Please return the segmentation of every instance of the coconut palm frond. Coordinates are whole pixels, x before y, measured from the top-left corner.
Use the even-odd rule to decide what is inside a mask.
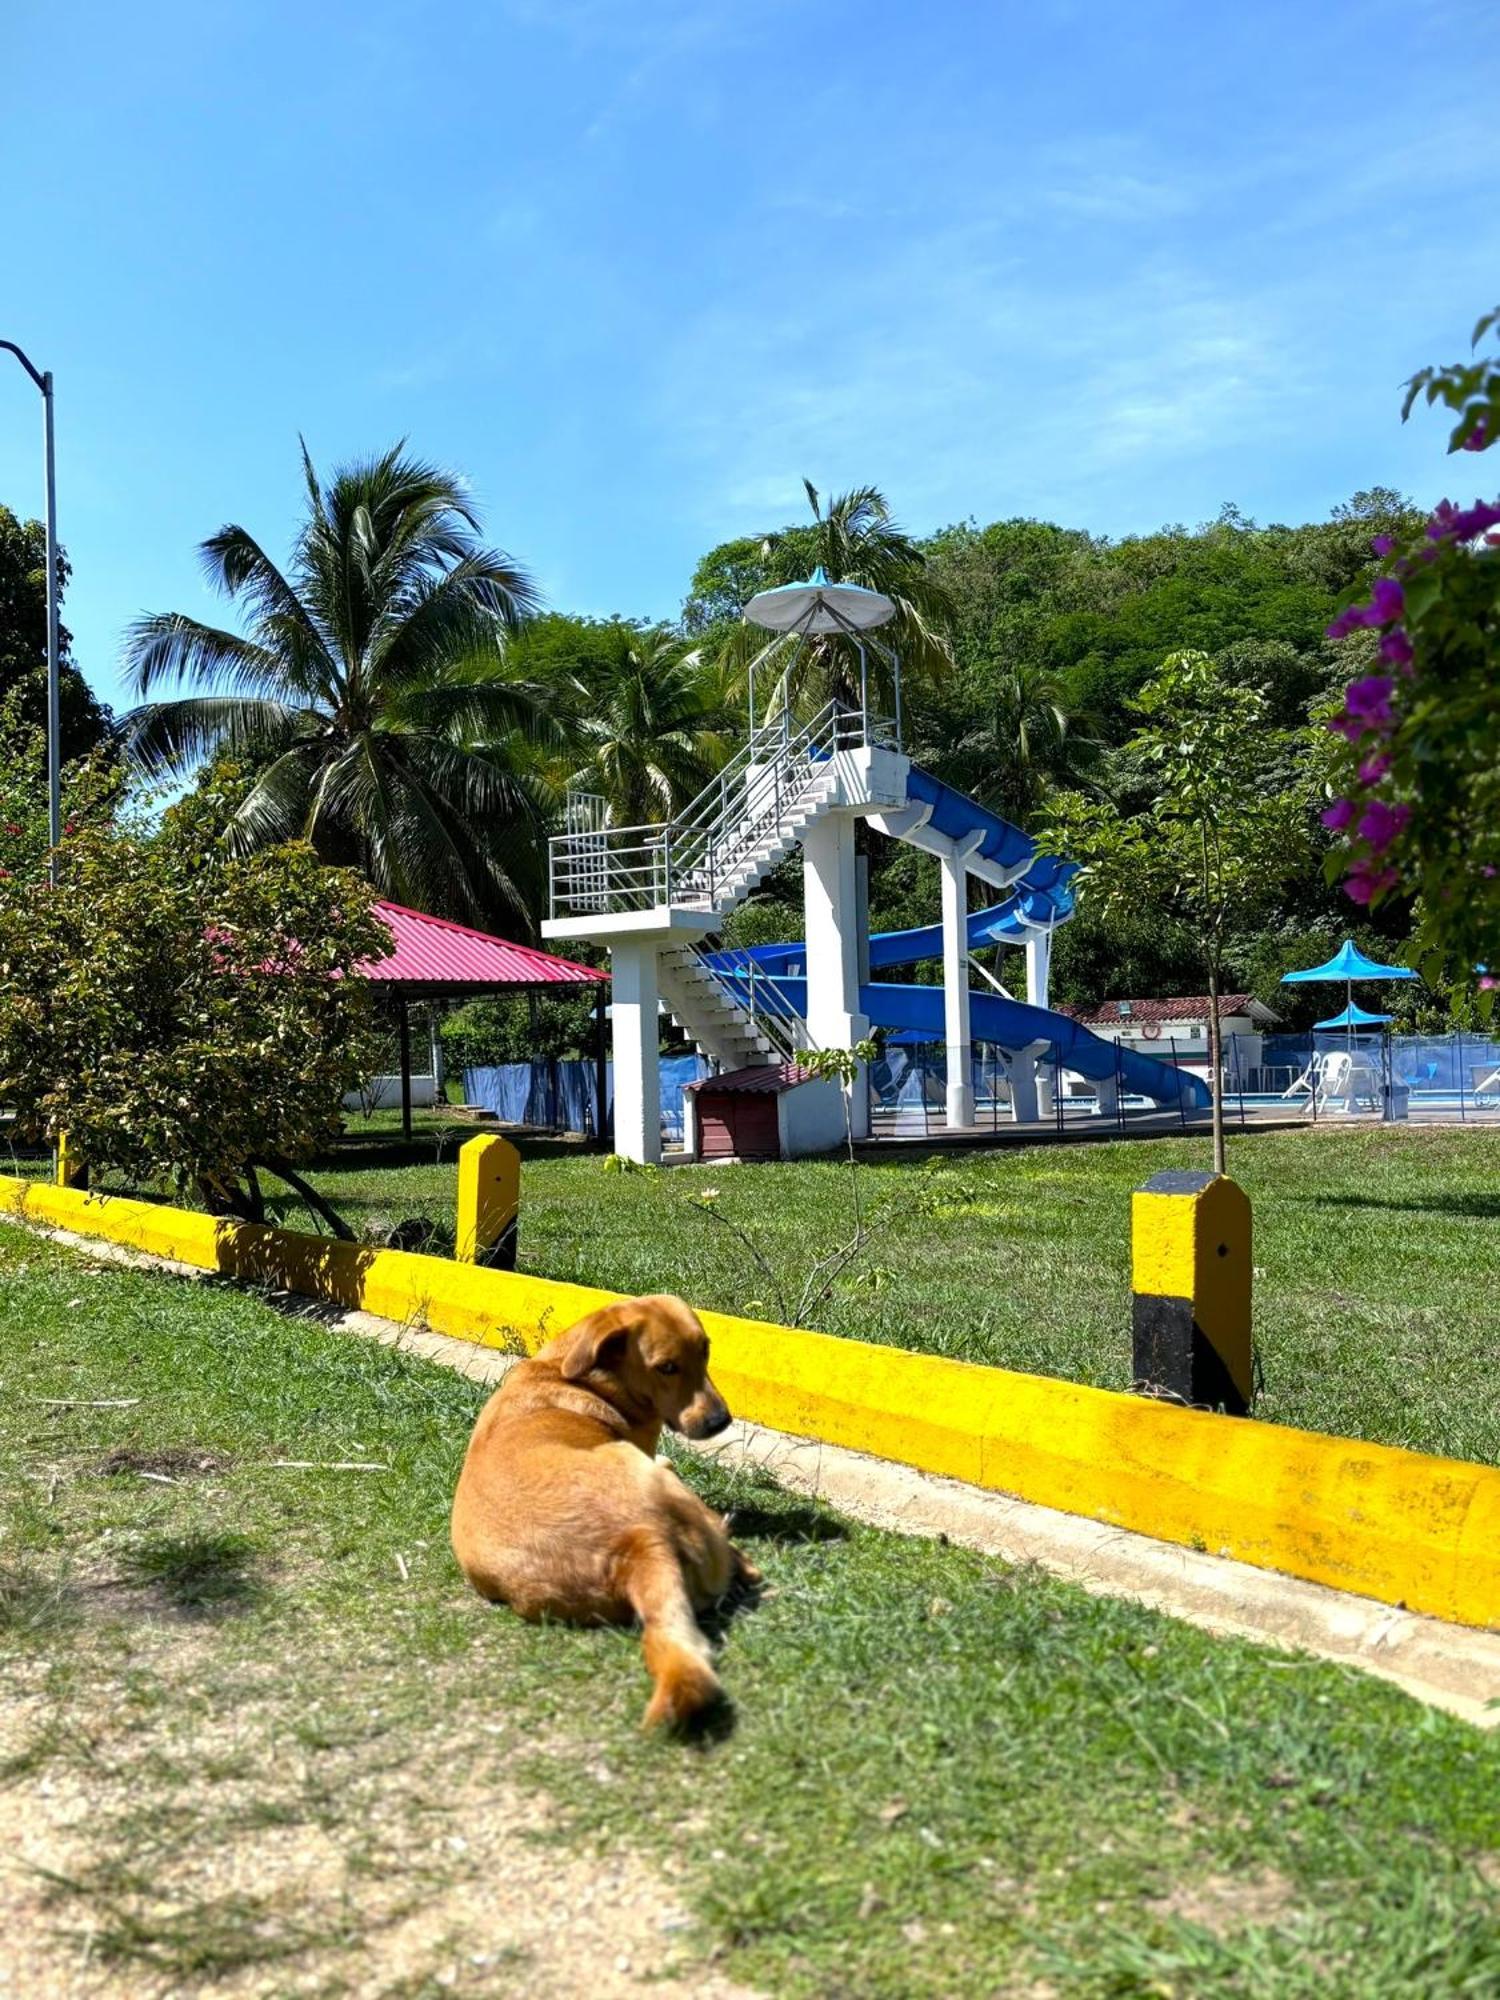
[[[150,778],[182,772],[225,750],[256,762],[283,749],[297,734],[305,734],[317,721],[309,712],[274,701],[228,696],[202,696],[146,704],[129,713],[120,723],[120,743],[131,764]]]

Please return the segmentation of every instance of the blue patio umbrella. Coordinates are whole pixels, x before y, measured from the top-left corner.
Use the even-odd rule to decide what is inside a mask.
[[[1419,976],[1411,968],[1378,962],[1371,959],[1347,938],[1336,954],[1323,964],[1284,975],[1281,983],[1292,984],[1341,981],[1346,982],[1346,1007],[1340,1015],[1316,1024],[1318,1028],[1346,1028],[1351,1045],[1355,1026],[1383,1024],[1393,1017],[1370,1014],[1353,1003],[1352,986],[1356,981],[1413,980]]]
[[[1314,1024],[1317,1029],[1330,1029],[1380,1026],[1390,1023],[1393,1017],[1387,1014],[1370,1012],[1351,1002],[1336,1015],[1319,1021]]]

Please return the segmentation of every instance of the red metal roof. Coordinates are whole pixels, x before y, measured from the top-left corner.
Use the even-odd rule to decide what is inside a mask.
[[[683,1087],[694,1092],[776,1093],[810,1079],[812,1072],[793,1062],[776,1065],[755,1065],[693,1081]]]
[[[375,983],[436,990],[593,984],[609,978],[605,972],[382,900],[375,905],[375,913],[390,931],[394,945],[389,956],[367,962],[359,968],[361,976]]]

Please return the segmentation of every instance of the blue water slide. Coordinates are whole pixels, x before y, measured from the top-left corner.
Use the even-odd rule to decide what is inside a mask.
[[[1207,1083],[1192,1072],[1121,1047],[1098,1036],[1064,1014],[993,994],[970,992],[971,1037],[1014,1052],[1036,1043],[1046,1043],[1048,1056],[1066,1070],[1096,1082],[1118,1078],[1125,1091],[1175,1106],[1181,1101],[1203,1109],[1211,1103]],[[872,982],[860,988],[860,1006],[874,1027],[939,1043],[944,1037],[944,995],[941,987]],[[804,1019],[807,1002],[805,978],[772,975],[769,982],[794,1013]]]
[[[1077,864],[1039,853],[1028,835],[970,798],[913,766],[907,780],[908,803],[929,808],[921,826],[958,842],[982,838],[969,853],[1010,877],[1004,900],[967,918],[969,949],[1022,942],[1039,928],[1048,930],[1072,916]],[[1039,1042],[1064,1069],[1096,1082],[1118,1078],[1126,1090],[1164,1104],[1209,1105],[1207,1082],[1166,1062],[1116,1047],[1061,1013],[976,990],[970,994],[971,1036],[1013,1052]],[[806,944],[796,941],[710,954],[710,963],[730,988],[742,994],[752,966],[757,980],[767,978],[799,1018],[806,1018]],[[944,1040],[943,988],[876,982],[861,986],[860,1006],[873,1025],[905,1039]],[[883,970],[942,956],[942,925],[872,935],[869,941],[869,968]]]

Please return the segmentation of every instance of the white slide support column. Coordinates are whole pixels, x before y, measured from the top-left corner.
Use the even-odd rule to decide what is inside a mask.
[[[818,1048],[847,1050],[868,1036],[869,1024],[859,1007],[859,904],[855,820],[850,814],[834,810],[813,821],[803,832],[807,1024],[810,1041]],[[849,1093],[850,1126],[856,1139],[869,1135],[868,1090],[862,1068]]]
[[[661,1153],[659,1043],[660,1039],[657,947],[654,941],[629,940],[612,943],[612,1028],[614,1071],[614,1148],[617,1153],[640,1164],[659,1164]]]
[[[972,1130],[975,1121],[970,1020],[969,959],[967,944],[967,867],[960,853],[940,856],[942,911],[946,1077],[946,1123],[950,1130]]]
[[[1013,1121],[1018,1124],[1033,1124],[1040,1121],[1039,1088],[1040,1056],[1048,1045],[1038,1040],[1008,1054],[1008,1065]]]
[[[1029,932],[1026,941],[1026,999],[1029,1004],[1045,1008],[1049,1005],[1050,956],[1052,939],[1050,930]]]

